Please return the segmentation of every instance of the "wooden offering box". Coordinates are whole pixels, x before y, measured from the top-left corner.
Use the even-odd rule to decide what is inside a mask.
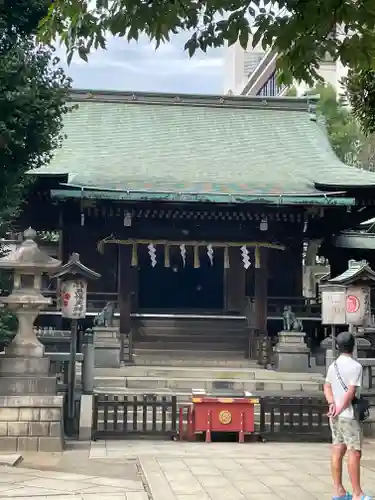
[[[259,399],[252,396],[230,397],[220,397],[201,395],[203,396],[193,395],[192,398],[193,407],[192,416],[192,435],[206,432],[206,442],[211,442],[211,436],[212,432],[231,432],[238,433],[239,442],[243,444],[245,435],[254,433],[254,406],[259,403]]]

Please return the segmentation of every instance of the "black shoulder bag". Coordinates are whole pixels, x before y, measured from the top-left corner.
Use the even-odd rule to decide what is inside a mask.
[[[361,396],[354,396],[354,397],[351,403],[352,404],[355,417],[359,422],[365,421],[369,416],[369,405],[368,401]],[[348,388],[342,378],[337,365],[337,362],[335,361],[334,365],[337,377],[345,392],[347,392]]]

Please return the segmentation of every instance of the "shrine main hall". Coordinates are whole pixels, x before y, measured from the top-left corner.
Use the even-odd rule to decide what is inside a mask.
[[[158,345],[165,349],[166,336],[175,350],[179,328],[195,323],[197,336],[211,323],[224,350],[245,341],[245,329],[249,324],[264,334],[280,330],[282,308],[289,304],[311,329],[320,322],[320,308],[315,277],[330,271],[332,277],[345,271],[349,258],[366,260],[375,267],[372,248],[353,237],[361,223],[375,216],[375,174],[342,163],[332,150],[323,123],[316,114],[315,101],[307,98],[277,98],[192,95],[74,90],[71,94],[72,111],[64,117],[63,142],[48,165],[30,173],[35,180],[20,222],[23,227],[33,226],[40,234],[54,234],[54,253],[65,263],[73,252],[79,253],[82,263],[101,274],[101,278],[88,286],[88,318],[95,316],[107,302],[113,302],[121,333],[127,336],[132,329],[135,347],[151,348],[158,319],[163,322]],[[195,342],[186,338],[185,331],[181,349]]]

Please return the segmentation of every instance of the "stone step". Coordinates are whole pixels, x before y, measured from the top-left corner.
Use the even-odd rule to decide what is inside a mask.
[[[174,354],[168,353],[167,357],[165,352],[159,351],[136,349],[134,356],[134,363],[138,366],[157,366],[182,367],[221,367],[225,368],[229,367],[236,368],[246,368],[250,366],[254,363],[244,358],[243,352],[239,353],[235,352],[223,353],[218,353],[218,355],[210,358],[204,354],[208,353],[193,351],[184,352],[178,351],[172,353]]]
[[[194,330],[205,329],[219,330],[222,329],[234,329],[246,327],[247,323],[246,319],[242,317],[229,317],[224,318],[220,317],[213,318],[213,317],[206,318],[202,317],[196,318],[188,317],[151,317],[133,318],[132,322],[135,327],[145,327],[152,328],[154,327],[158,328],[162,327],[167,328],[185,328]]]
[[[166,350],[185,350],[192,351],[196,350],[205,351],[240,351],[244,349],[246,345],[245,339],[229,341],[215,342],[217,341],[207,342],[203,341],[197,342],[193,340],[188,341],[184,340],[179,341],[174,337],[169,340],[159,340],[156,336],[155,340],[150,341],[146,340],[147,341],[139,340],[135,341],[135,347],[138,349],[157,349],[165,351]]]
[[[164,397],[170,398],[172,395],[177,397],[177,411],[181,408],[190,405],[192,397],[191,391],[181,390],[173,392],[167,389],[157,389],[154,391],[145,391],[141,392],[137,389],[123,388],[119,388],[115,387],[111,388],[95,388],[95,394],[101,395],[105,394],[111,396],[118,396],[121,401],[121,398],[127,396],[131,402],[133,397],[137,396],[138,400],[142,401],[144,395],[151,395],[156,396],[159,401]],[[269,396],[276,397],[278,396],[286,398],[291,397],[315,397],[322,394],[321,391],[313,391],[309,390],[303,391],[299,390],[295,391],[285,391],[273,391],[258,391],[255,393],[251,393],[255,396],[260,398]],[[133,407],[128,409],[128,416],[133,414]],[[255,413],[259,413],[259,405],[255,405]],[[141,415],[142,409],[138,408],[138,414]],[[148,413],[153,411],[149,408],[147,410]],[[98,413],[103,415],[103,409]],[[157,415],[161,410],[157,409]],[[229,397],[230,393],[225,395]],[[121,415],[121,409],[118,414]]]
[[[94,372],[95,377],[147,377],[163,379],[164,378],[182,378],[205,379],[205,378],[221,380],[233,380],[237,379],[244,380],[256,380],[293,381],[297,379],[299,381],[305,381],[322,382],[322,376],[314,373],[280,373],[273,370],[267,370],[257,367],[254,362],[249,362],[249,366],[245,368],[235,368],[229,367],[225,368],[217,367],[208,367],[204,368],[188,366],[184,367],[160,366],[126,366],[114,369],[100,368],[96,368]]]
[[[218,336],[213,334],[211,335],[203,334],[195,335],[185,334],[187,333],[180,334],[180,333],[173,335],[165,335],[164,332],[160,332],[160,334],[156,335],[149,335],[148,333],[134,338],[139,341],[156,342],[156,341],[169,342],[173,341],[179,343],[183,342],[206,343],[221,345],[222,343],[227,344],[234,342],[242,342],[248,340],[248,336],[242,332],[239,332],[235,335],[224,335]]]
[[[222,379],[208,378],[204,379],[200,378],[187,378],[131,377],[95,377],[95,388],[104,389],[130,388],[149,393],[153,393],[158,389],[170,389],[172,392],[180,390],[190,391],[193,389],[203,389],[208,393],[216,392],[214,390],[243,391],[248,391],[252,393],[259,391],[284,391],[307,392],[314,392],[321,391],[323,385],[316,381],[287,381],[264,379]]]
[[[232,328],[215,329],[203,328],[196,329],[188,328],[178,328],[167,326],[169,327],[132,327],[133,332],[139,332],[140,334],[151,335],[182,336],[186,335],[190,337],[197,338],[203,336],[213,337],[215,338],[224,337],[224,338],[247,335],[246,329],[241,327],[236,329]]]
[[[222,361],[231,360],[244,361],[244,351],[230,351],[217,349],[213,349],[208,351],[199,351],[194,348],[184,350],[178,349],[169,349],[161,350],[153,348],[145,348],[144,346],[140,347],[136,344],[134,351],[135,358],[144,359],[161,359],[165,360],[167,364],[174,359],[180,360],[190,360],[198,358],[201,360],[220,360]]]

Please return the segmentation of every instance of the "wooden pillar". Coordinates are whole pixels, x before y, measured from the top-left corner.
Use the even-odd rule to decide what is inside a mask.
[[[65,251],[64,241],[65,235],[64,228],[63,209],[61,205],[59,207],[59,237],[58,246],[57,259],[61,261],[63,265],[67,262],[65,260],[64,249]],[[60,302],[61,284],[61,280],[57,278],[56,289],[56,293],[57,301],[56,305],[58,310],[60,310]],[[57,315],[55,321],[55,328],[58,330],[63,330],[63,320],[62,315]]]
[[[224,280],[225,292],[225,307],[228,312],[236,312],[238,313],[243,311],[245,304],[246,282],[246,272],[241,259],[241,253],[239,247],[229,247],[229,268],[224,270],[226,274],[226,279]]]
[[[267,312],[268,292],[267,288],[268,276],[268,266],[267,262],[268,252],[268,248],[256,247],[255,252],[254,286],[255,290],[255,303],[256,325],[257,328],[261,334],[267,334]]]
[[[131,261],[131,254],[132,250],[130,245],[120,245],[118,247],[118,302],[120,318],[120,329],[121,349],[120,360],[124,362],[124,350],[125,340],[127,337],[129,344],[129,353],[128,355],[129,361],[132,361],[132,346],[131,323],[131,280],[132,276]]]

